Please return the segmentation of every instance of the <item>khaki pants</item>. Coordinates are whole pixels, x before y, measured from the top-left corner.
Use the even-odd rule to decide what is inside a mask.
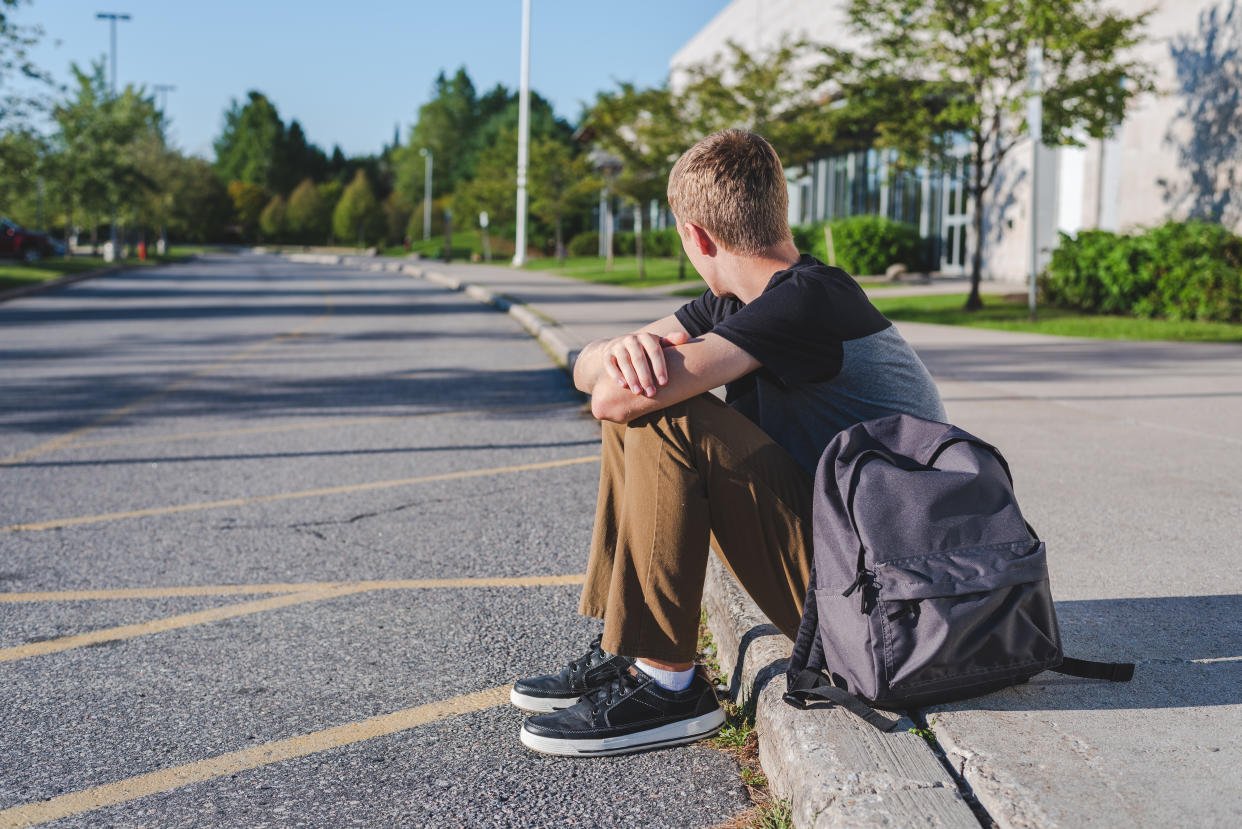
[[[593,540],[579,612],[605,620],[602,647],[609,652],[672,662],[690,662],[695,656],[701,603],[710,540],[724,563],[772,622],[791,639],[796,636],[811,565],[811,476],[751,421],[710,395],[702,395],[625,424],[603,423],[601,480]]]

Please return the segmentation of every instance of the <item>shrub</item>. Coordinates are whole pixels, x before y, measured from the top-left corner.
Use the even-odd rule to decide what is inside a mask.
[[[680,238],[675,228],[668,228],[660,230],[648,231],[644,233],[644,252],[646,256],[670,258],[678,256],[681,246]]]
[[[920,270],[923,263],[924,245],[915,226],[890,220],[884,217],[859,215],[830,222],[838,266],[855,276],[881,274],[892,264],[903,264],[912,270]],[[812,254],[823,261],[827,261],[827,247],[821,224],[809,226],[816,229],[810,248]]]
[[[1131,236],[1102,231],[1084,231],[1073,237],[1063,234],[1042,280],[1045,297],[1052,304],[1100,313],[1129,314],[1144,317],[1162,317],[1174,320],[1242,321],[1242,239],[1219,224],[1194,221],[1169,223]]]
[[[823,232],[824,222],[818,222],[807,225],[795,225],[790,228],[795,246],[800,252],[814,252],[817,239],[823,247]],[[826,261],[824,255],[817,258]]]
[[[632,232],[615,232],[613,235],[613,251],[615,256],[631,256],[635,255],[635,234]]]
[[[574,257],[580,257],[597,256],[599,252],[599,233],[595,231],[585,231],[572,237],[567,245],[568,255]]]

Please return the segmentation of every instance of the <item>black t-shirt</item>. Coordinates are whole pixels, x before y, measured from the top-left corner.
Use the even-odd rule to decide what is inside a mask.
[[[791,267],[774,274],[762,294],[747,305],[734,298],[719,298],[709,291],[677,310],[676,317],[692,337],[714,332],[744,350],[761,363],[761,368],[726,385],[726,401],[755,422],[812,472],[825,445],[838,431],[857,422],[902,412],[934,420],[946,420],[936,386],[921,361],[892,325],[872,304],[857,283],[841,269],[829,267],[805,254]]]

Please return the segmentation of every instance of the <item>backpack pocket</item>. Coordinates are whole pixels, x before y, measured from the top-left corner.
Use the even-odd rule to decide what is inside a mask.
[[[1045,547],[1041,541],[1024,540],[873,563],[877,602],[870,619],[882,645],[883,681],[876,703],[917,704],[924,700],[971,696],[1021,681],[1062,660],[1059,634],[1048,584]]]

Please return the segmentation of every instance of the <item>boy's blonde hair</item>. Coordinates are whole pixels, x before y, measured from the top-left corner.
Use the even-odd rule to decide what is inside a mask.
[[[791,238],[788,223],[788,196],[783,168],[772,146],[760,135],[737,129],[728,129],[707,136],[684,153],[671,170],[667,192],[670,208],[679,223],[692,222],[706,229],[716,241],[731,252],[753,256]]]

